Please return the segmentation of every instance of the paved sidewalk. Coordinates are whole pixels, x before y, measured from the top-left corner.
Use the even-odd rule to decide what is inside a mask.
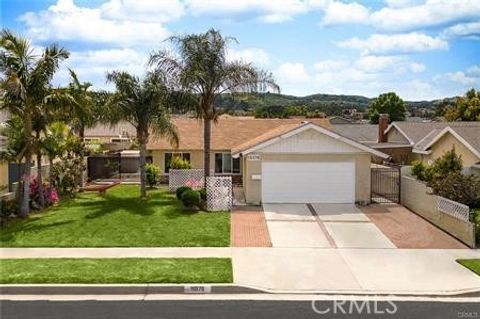
[[[231,245],[234,247],[271,247],[269,232],[267,227],[263,210],[258,207],[251,207],[245,206],[234,209],[231,214]]]
[[[131,248],[0,248],[0,259],[15,258],[204,258],[208,257],[217,258],[230,258],[232,255],[232,249],[229,247],[181,247],[167,248],[133,247]]]
[[[480,258],[480,251],[469,250],[399,249],[353,249],[313,248],[272,248],[268,249],[256,248],[238,248],[233,251],[233,258],[234,280],[236,284],[263,289],[273,292],[320,293],[412,294],[419,295],[431,294],[435,295],[454,294],[476,291],[480,291],[480,277],[456,262],[456,258]]]

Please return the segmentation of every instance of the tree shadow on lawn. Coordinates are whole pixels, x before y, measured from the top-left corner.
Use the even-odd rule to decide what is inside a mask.
[[[14,224],[10,225],[8,230],[3,229],[0,233],[0,243],[13,241],[16,236],[17,232],[27,233],[30,232],[36,232],[43,231],[47,229],[63,225],[70,224],[74,222],[73,220],[69,220],[54,222],[46,224],[41,224],[38,218],[32,219],[34,218],[30,219],[20,220]]]
[[[115,212],[122,211],[141,216],[150,216],[156,213],[164,213],[163,211],[175,210],[178,204],[176,200],[172,198],[166,198],[157,193],[150,196],[145,200],[141,200],[140,198],[125,197],[109,194],[108,194],[103,197],[104,200],[85,201],[79,202],[77,207],[91,211],[85,218],[92,219],[102,217]],[[168,209],[169,206],[173,209]]]

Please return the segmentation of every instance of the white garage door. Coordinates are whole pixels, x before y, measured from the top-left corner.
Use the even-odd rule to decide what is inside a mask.
[[[265,203],[309,203],[313,202],[334,203],[353,203],[355,199],[355,167],[353,162],[262,162],[262,201]]]

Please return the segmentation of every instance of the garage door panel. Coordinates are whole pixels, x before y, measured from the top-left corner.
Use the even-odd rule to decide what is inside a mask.
[[[350,203],[354,202],[354,198],[355,170],[353,162],[262,162],[262,200],[266,203],[299,203],[314,202],[337,203]]]

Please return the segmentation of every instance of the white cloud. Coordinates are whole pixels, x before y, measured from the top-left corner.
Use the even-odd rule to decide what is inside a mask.
[[[388,7],[393,8],[402,8],[409,7],[411,6],[420,4],[424,2],[424,0],[386,0]]]
[[[358,69],[365,72],[370,73],[385,72],[398,74],[408,72],[415,73],[419,73],[424,71],[426,67],[422,64],[411,61],[408,57],[402,56],[364,56],[355,61],[354,66]]]
[[[266,66],[270,64],[270,57],[266,51],[262,49],[258,48],[246,48],[248,49],[238,50],[231,49],[227,51],[227,58],[232,61],[235,60],[240,60],[247,63],[252,63],[259,66]]]
[[[364,54],[389,54],[400,53],[421,52],[433,50],[443,50],[448,49],[448,43],[444,40],[432,37],[422,33],[412,32],[413,33],[388,35],[378,34],[374,34],[366,39],[360,39],[356,37],[337,43],[341,47],[359,50]]]
[[[412,60],[407,56],[361,56],[357,59],[327,59],[318,61],[312,68],[301,63],[295,62],[284,63],[274,74],[284,93],[300,95],[311,94],[318,92],[337,94],[354,94],[370,96],[376,96],[382,92],[395,91],[405,98],[410,99],[420,99],[438,97],[440,93],[433,88],[426,90],[418,90],[422,83],[424,88],[428,82],[416,80],[416,73],[425,71],[425,66]]]
[[[96,89],[112,88],[106,84],[106,73],[114,70],[125,71],[140,76],[146,71],[147,55],[132,49],[125,48],[125,49],[90,50],[88,51],[72,51],[70,58],[66,60],[64,66],[54,79],[54,82],[61,85],[64,85],[69,82],[69,74],[66,67],[72,68],[78,75],[80,80],[91,82]]]
[[[43,11],[35,12],[27,12],[18,19],[26,24],[28,36],[39,41],[52,40],[81,41],[125,46],[152,45],[159,43],[169,34],[162,23],[179,17],[182,13],[181,8],[173,5],[174,1],[169,1],[161,5],[154,6],[152,1],[137,1],[134,6],[132,0],[111,0],[99,7],[95,8],[82,7],[78,6],[71,0],[59,0],[56,4]]]
[[[480,18],[480,1],[476,0],[428,0],[421,4],[417,4],[417,2],[396,0],[389,2],[390,6],[381,9],[371,14],[370,18],[373,25],[380,29],[392,31],[405,31],[428,27],[437,26],[476,19]]]
[[[307,82],[310,80],[310,76],[307,71],[305,67],[302,63],[294,63],[288,62],[280,65],[274,73],[277,79],[281,79],[284,83],[294,83],[298,84]]]
[[[441,33],[441,37],[447,39],[461,37],[480,39],[480,22],[470,22],[472,23],[468,23],[458,24],[453,26],[446,29]]]
[[[260,20],[269,23],[274,23],[287,21],[292,19],[296,15],[306,13],[310,7],[309,1],[293,0],[284,0],[280,3],[269,0],[248,0],[236,1],[214,0],[186,0],[185,3],[189,11],[196,16],[203,16],[224,17],[228,14],[229,18],[233,17],[239,17],[247,13],[256,13]]]
[[[369,10],[365,7],[355,2],[349,3],[345,3],[338,1],[332,1],[325,9],[325,14],[322,20],[321,24],[324,26],[329,26],[345,24],[356,23],[364,23],[368,20],[369,14]]]
[[[463,71],[451,72],[440,75],[434,78],[438,82],[447,81],[451,82],[455,82],[467,87],[478,86],[480,82],[480,65],[473,65]]]

